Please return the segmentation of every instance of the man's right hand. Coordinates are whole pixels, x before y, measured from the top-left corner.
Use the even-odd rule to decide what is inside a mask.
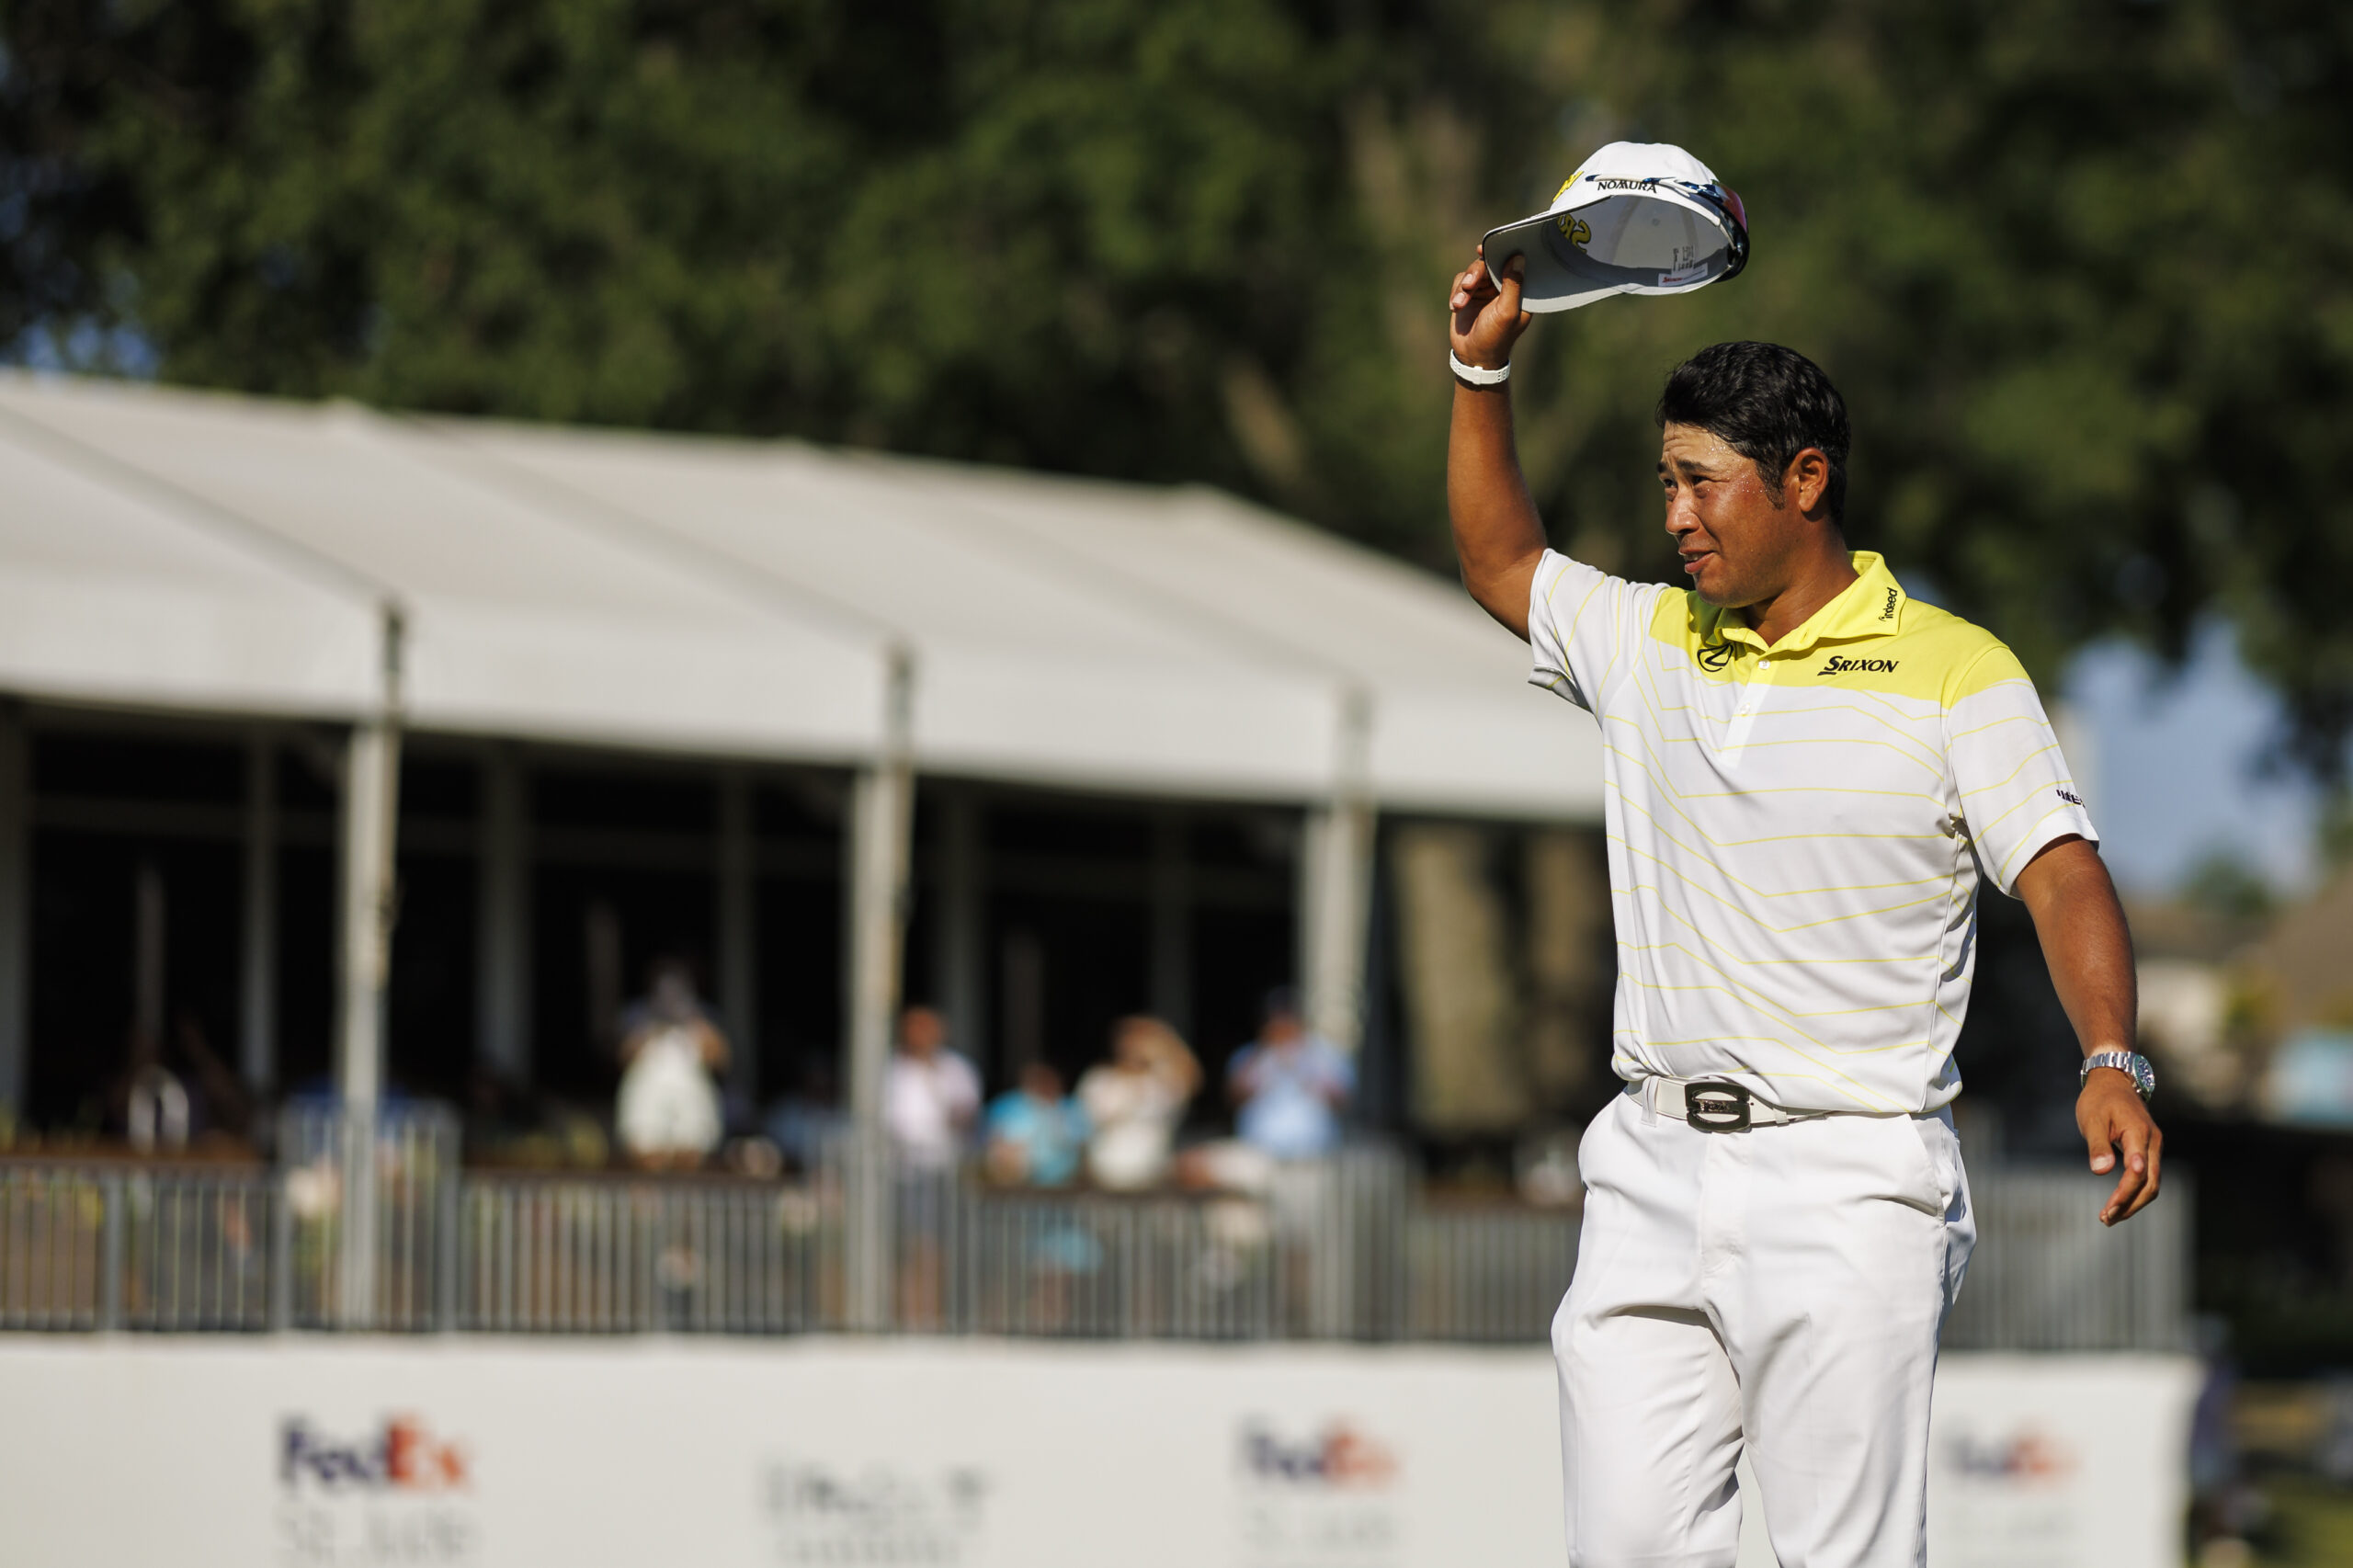
[[[1516,254],[1505,263],[1500,289],[1488,273],[1482,245],[1472,265],[1455,278],[1450,301],[1449,347],[1455,356],[1468,364],[1490,369],[1507,366],[1512,347],[1533,318],[1521,308],[1521,290],[1525,271],[1525,258]]]

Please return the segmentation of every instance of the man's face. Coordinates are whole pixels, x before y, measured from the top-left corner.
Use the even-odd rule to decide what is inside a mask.
[[[920,1061],[931,1058],[946,1041],[945,1021],[938,1012],[926,1007],[913,1007],[904,1014],[901,1026],[902,1047],[909,1056]]]
[[[1659,474],[1666,504],[1665,528],[1677,543],[1688,579],[1704,600],[1726,608],[1745,608],[1779,593],[1790,582],[1799,552],[1811,537],[1812,526],[1785,492],[1779,505],[1753,462],[1711,431],[1672,422],[1665,426]]]

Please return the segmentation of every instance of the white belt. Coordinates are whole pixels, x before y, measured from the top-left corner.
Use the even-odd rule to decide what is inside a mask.
[[[1651,1111],[1689,1123],[1698,1131],[1732,1131],[1760,1126],[1780,1125],[1820,1119],[1833,1113],[1817,1111],[1791,1112],[1756,1099],[1744,1087],[1721,1079],[1685,1079],[1652,1074],[1628,1086]]]

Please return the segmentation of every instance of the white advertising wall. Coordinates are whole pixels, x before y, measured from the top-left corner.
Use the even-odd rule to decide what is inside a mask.
[[[0,1342],[0,1558],[15,1568],[598,1568],[602,1565],[996,1568],[1507,1568],[1563,1562],[1552,1369],[1540,1351],[1011,1346],[991,1342],[335,1341],[330,1340]],[[1931,1554],[1939,1568],[2171,1568],[2177,1563],[2186,1423],[2196,1368],[2165,1358],[1952,1358],[1940,1381]],[[1742,1564],[1771,1562],[1754,1528]]]

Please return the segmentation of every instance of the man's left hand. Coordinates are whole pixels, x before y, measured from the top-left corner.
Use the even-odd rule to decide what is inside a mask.
[[[2162,1137],[2131,1075],[2115,1068],[2095,1068],[2086,1077],[2077,1099],[2076,1119],[2090,1152],[2090,1169],[2103,1176],[2121,1164],[2118,1184],[2099,1215],[2102,1224],[2112,1226],[2140,1211],[2159,1194]]]

